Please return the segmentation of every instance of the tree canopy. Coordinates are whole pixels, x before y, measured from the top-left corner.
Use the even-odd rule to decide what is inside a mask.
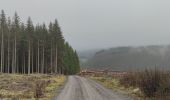
[[[57,20],[56,19],[53,23],[52,21],[48,26],[44,23],[45,24],[40,24],[34,25],[30,17],[28,19],[26,24],[22,22],[21,21],[17,13],[15,13],[13,18],[12,20],[9,16],[7,19],[5,13],[2,9],[0,17],[0,72],[7,73],[21,73],[25,74],[38,73],[43,73],[41,74],[48,73],[70,74],[75,74],[79,72],[80,69],[78,56],[76,52],[65,40],[63,36]]]

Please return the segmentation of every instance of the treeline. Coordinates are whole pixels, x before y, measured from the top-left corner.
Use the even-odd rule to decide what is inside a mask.
[[[155,66],[159,68],[168,69],[170,68],[169,65],[170,67],[170,45],[151,45],[147,46],[131,47],[119,47],[102,50],[98,52],[86,62],[82,65],[85,66],[101,68],[106,67],[111,68],[115,70],[121,70],[123,71],[131,69],[140,69],[142,70],[146,68],[147,67],[151,68],[155,68]]]
[[[76,52],[64,39],[58,23],[56,19],[53,23],[50,23],[48,27],[44,24],[40,25],[41,24],[34,26],[32,21],[30,17],[28,19],[26,24],[22,23],[19,17],[16,12],[14,16],[11,21],[10,17],[7,18],[3,10],[2,11],[0,17],[0,72],[5,73],[22,73],[26,74],[37,73],[50,73],[69,74],[73,74],[78,73],[80,69],[78,56]]]

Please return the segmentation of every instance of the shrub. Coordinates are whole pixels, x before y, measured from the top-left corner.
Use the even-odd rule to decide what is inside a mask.
[[[136,87],[138,79],[137,72],[131,72],[133,71],[130,72],[126,75],[120,78],[120,84],[126,87],[132,87],[130,86]]]
[[[138,82],[139,87],[144,94],[148,97],[154,97],[156,92],[157,92],[160,86],[161,80],[161,78],[162,72],[156,69],[154,70],[147,70],[146,68],[146,70],[140,73],[139,74],[139,84]]]
[[[125,76],[120,79],[120,84],[125,86],[126,87],[139,87],[139,88],[143,94],[147,97],[153,98],[154,97],[162,98],[165,97],[169,97],[170,95],[170,72],[161,70],[159,70],[155,68],[156,69],[147,69],[143,71],[130,72]]]
[[[43,96],[44,94],[46,82],[44,81],[37,81],[35,84],[35,91],[34,96],[35,98],[39,98]]]

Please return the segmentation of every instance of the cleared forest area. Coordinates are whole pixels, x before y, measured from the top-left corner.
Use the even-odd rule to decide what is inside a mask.
[[[38,99],[45,100],[50,100],[55,94],[56,89],[60,86],[62,85],[66,78],[64,78],[66,77],[61,75],[59,76],[52,75],[36,74],[29,75],[13,74],[0,74],[0,99],[5,100],[25,100],[34,100],[40,98]]]

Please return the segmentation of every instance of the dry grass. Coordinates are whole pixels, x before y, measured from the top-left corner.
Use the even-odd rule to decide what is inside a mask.
[[[121,78],[123,79],[120,79],[120,83],[124,86],[139,87],[139,88],[143,94],[146,98],[154,98],[154,100],[160,99],[161,100],[161,99],[166,100],[166,98],[170,99],[170,73],[169,71],[165,71],[156,69],[151,69],[149,70],[147,69],[143,71],[132,72],[127,75],[127,76]]]
[[[41,98],[43,100],[49,100],[53,95],[55,89],[61,85],[62,85],[65,80],[65,77],[63,76],[61,76],[46,75],[38,74],[26,75],[10,74],[0,74],[0,99],[11,100],[11,98],[15,100],[19,99],[24,100],[34,100],[38,98]]]
[[[138,100],[138,97],[135,95],[139,95],[140,93],[139,89],[136,87],[129,87],[131,86],[127,87],[126,87],[120,84],[120,80],[118,79],[121,77],[115,77],[109,76],[103,75],[105,76],[95,77],[89,77],[92,79],[97,81],[103,85],[104,86],[118,92],[122,94],[129,95],[133,96],[135,100]]]
[[[116,77],[104,75],[99,77],[92,77],[90,78],[98,81],[105,86],[114,90],[120,90],[125,92],[123,93],[131,94],[138,97],[143,100],[170,100],[170,72],[168,71],[159,70],[155,68],[156,69],[147,69],[143,71],[129,71],[128,74],[122,77]]]
[[[113,89],[120,87],[119,81],[117,79],[110,77],[103,77],[99,76],[101,77],[90,77],[90,78],[99,82],[105,86],[109,88],[115,88]]]

